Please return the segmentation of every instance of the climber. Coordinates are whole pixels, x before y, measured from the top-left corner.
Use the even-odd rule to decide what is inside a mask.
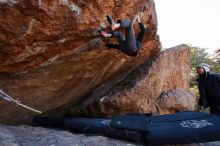
[[[109,33],[104,32],[106,31],[101,30],[99,31],[100,35],[106,38],[114,37],[118,39],[119,44],[106,44],[106,47],[111,48],[119,49],[123,51],[126,54],[130,56],[135,56],[140,52],[141,44],[142,43],[145,32],[144,24],[142,22],[141,24],[140,18],[137,14],[132,23],[131,20],[127,19],[125,19],[117,20],[117,23],[114,22],[112,18],[112,17],[107,15],[107,20],[109,23],[111,27],[111,32]],[[138,21],[141,31],[137,37],[136,39],[135,37],[135,33],[133,28],[133,24],[137,21]],[[124,37],[124,34],[120,31],[114,31],[119,28],[123,28],[126,32]]]
[[[210,107],[210,113],[213,114],[220,115],[220,91],[219,93],[220,87],[220,74],[218,73],[216,73],[210,72],[209,65],[204,63],[200,63],[196,68],[196,72],[197,70],[198,77],[196,81],[198,82],[198,87],[200,96],[198,104],[200,108]]]

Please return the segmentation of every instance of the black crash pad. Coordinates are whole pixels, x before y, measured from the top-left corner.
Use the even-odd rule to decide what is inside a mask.
[[[49,123],[53,126],[61,126],[68,130],[81,133],[85,133],[102,135],[126,140],[136,142],[141,142],[147,145],[163,145],[184,144],[197,143],[215,141],[220,140],[220,116],[205,113],[197,112],[179,112],[181,113],[154,116],[151,116],[143,114],[127,115],[121,116],[117,116],[110,118],[93,119],[91,118],[76,118],[78,117],[71,118],[60,120],[53,120],[59,124],[52,122],[50,118],[36,118],[35,123],[39,123],[41,125],[45,124],[47,127]]]
[[[108,118],[100,119],[95,119],[89,118],[91,119],[85,118],[73,118],[75,119],[67,120],[64,123],[64,127],[69,130],[71,131],[88,134],[97,134],[106,136],[114,138],[122,139],[126,139],[126,140],[135,142],[140,141],[141,137],[141,133],[139,131],[123,130],[115,128],[111,128],[109,125],[109,123],[113,120],[111,119],[106,119]]]
[[[220,140],[220,116],[217,116],[204,113],[189,112],[185,112],[187,113],[184,113],[169,115],[151,117],[148,131],[146,132],[145,136],[147,144],[151,145],[155,145],[186,144],[195,143],[208,142]],[[184,116],[181,118],[179,117]]]

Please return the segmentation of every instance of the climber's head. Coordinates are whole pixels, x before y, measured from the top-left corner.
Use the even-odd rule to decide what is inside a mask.
[[[198,65],[196,69],[197,73],[200,75],[202,75],[208,72],[209,72],[209,65],[204,63],[202,63]]]

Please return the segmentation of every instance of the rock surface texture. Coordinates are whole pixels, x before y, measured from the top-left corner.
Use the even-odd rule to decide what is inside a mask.
[[[77,146],[86,146],[84,145],[93,146],[134,146],[138,144],[133,144],[125,141],[121,141],[108,138],[101,136],[97,136],[95,135],[91,136],[87,136],[80,134],[73,134],[67,131],[63,131],[59,130],[51,129],[37,127],[23,126],[8,126],[0,125],[0,145],[3,146],[21,146],[19,145],[26,146]]]
[[[55,110],[70,104],[75,104],[80,101],[98,86],[110,80],[116,76],[124,76],[136,67],[144,62],[150,57],[158,53],[161,47],[159,39],[157,35],[157,19],[154,2],[153,0],[125,0],[117,1],[113,0],[103,1],[95,0],[91,1],[85,0],[80,1],[64,0],[41,1],[31,0],[0,0],[0,88],[6,93],[25,104],[29,106],[42,111],[46,114],[57,112],[62,110]],[[140,53],[137,57],[131,57],[126,55],[119,50],[105,48],[103,43],[109,41],[96,36],[98,28],[106,22],[106,15],[112,15],[114,19],[127,18],[133,19],[137,13],[142,13],[141,19],[147,28],[142,49]],[[28,123],[36,113],[27,110],[6,101],[0,99],[0,123],[15,124]],[[134,27],[137,34],[139,31],[137,22]]]
[[[152,60],[147,61],[132,72],[123,80],[116,85],[112,86],[112,81],[95,90],[88,98],[88,99],[79,106],[72,108],[71,113],[75,115],[98,116],[105,116],[122,114],[131,113],[151,113],[158,114],[169,113],[169,112],[173,113],[177,111],[193,110],[196,103],[194,96],[186,91],[183,90],[189,90],[189,58],[190,54],[189,47],[185,45],[179,45],[179,46],[166,50],[160,53],[151,59]],[[182,90],[175,89],[180,87]],[[166,94],[162,94],[163,92],[167,92]],[[173,89],[177,90],[169,91]]]

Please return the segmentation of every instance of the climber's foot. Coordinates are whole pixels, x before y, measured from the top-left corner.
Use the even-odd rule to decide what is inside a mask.
[[[120,23],[113,23],[111,26],[111,30],[113,31],[118,28],[120,27]]]

